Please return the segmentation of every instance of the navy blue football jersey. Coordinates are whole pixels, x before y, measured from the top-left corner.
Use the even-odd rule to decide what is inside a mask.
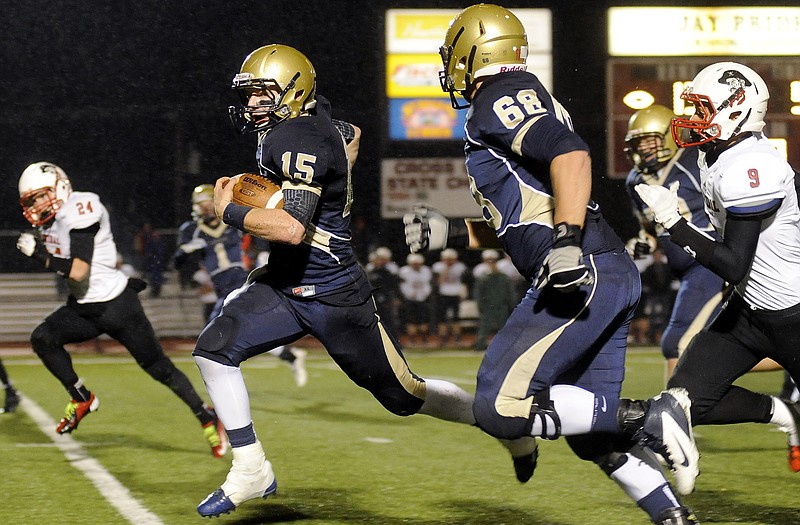
[[[335,304],[359,304],[368,298],[371,291],[365,273],[357,261],[351,245],[350,222],[350,210],[352,202],[352,187],[344,138],[332,121],[330,103],[318,95],[316,105],[308,115],[286,120],[260,136],[257,152],[257,161],[261,174],[281,186],[285,195],[287,190],[310,191],[319,197],[316,209],[307,227],[304,241],[298,246],[272,243],[267,273],[261,279],[288,294],[300,297],[316,298]],[[284,201],[284,210],[290,211],[294,204],[290,198]]]
[[[520,274],[530,279],[534,277],[551,247],[554,205],[549,169],[551,161],[559,155],[578,150],[588,151],[588,145],[574,132],[570,115],[531,72],[509,72],[489,77],[477,92],[471,103],[466,122],[466,165],[473,196],[483,211],[483,217],[493,228]],[[582,244],[584,255],[618,251],[623,248],[622,243],[603,218],[598,205],[592,201],[588,204]]]
[[[679,182],[678,194],[679,210],[682,216],[700,230],[717,239],[719,239],[704,209],[704,202],[700,182],[700,173],[698,165],[698,148],[680,149],[658,173],[651,175],[641,173],[634,169],[629,172],[625,185],[637,215],[646,219],[654,226],[659,243],[667,257],[669,266],[680,276],[689,268],[696,264],[696,260],[679,246],[670,241],[669,234],[663,227],[655,222],[652,213],[633,188],[639,184],[658,184],[668,188],[675,182]]]
[[[243,284],[247,276],[247,272],[244,266],[241,246],[242,238],[242,232],[221,222],[215,228],[202,222],[188,221],[181,225],[178,237],[179,253],[181,250],[181,246],[190,244],[197,239],[203,240],[205,246],[202,250],[202,257],[203,265],[210,274],[215,291],[219,297],[223,297]]]

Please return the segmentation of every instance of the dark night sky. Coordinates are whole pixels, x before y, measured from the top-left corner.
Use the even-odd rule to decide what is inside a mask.
[[[388,144],[384,130],[384,10],[393,7],[428,7],[461,8],[470,3],[446,1],[396,1],[276,0],[221,2],[142,0],[135,2],[110,2],[25,0],[4,7],[0,60],[0,133],[2,162],[7,180],[0,190],[2,230],[16,230],[26,226],[17,204],[16,182],[20,171],[31,162],[48,159],[64,167],[78,189],[98,192],[110,208],[117,227],[135,229],[147,220],[162,228],[174,228],[188,216],[190,188],[219,176],[254,169],[254,137],[237,135],[227,121],[226,106],[232,101],[229,83],[247,52],[267,43],[284,43],[297,47],[309,57],[318,71],[318,91],[332,100],[335,116],[358,124],[365,132],[356,172],[355,212],[376,219],[380,160],[381,156],[461,156],[461,144]],[[595,167],[605,166],[605,10],[610,2],[552,0],[505,3],[507,7],[548,7],[553,10],[554,93],[572,114],[577,130],[592,147]],[[594,194],[617,229],[626,232],[631,226],[618,182],[607,181],[597,172]],[[201,152],[201,174],[187,174],[185,158],[191,147]],[[382,233],[394,237],[393,225],[383,225]],[[623,5],[652,5],[656,2],[619,2]]]

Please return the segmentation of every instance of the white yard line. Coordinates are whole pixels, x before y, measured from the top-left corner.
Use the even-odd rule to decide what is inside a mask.
[[[147,509],[141,502],[131,495],[130,491],[123,485],[94,458],[89,455],[81,444],[67,434],[59,435],[54,432],[56,424],[40,406],[26,396],[22,396],[20,407],[30,416],[45,435],[51,438],[55,445],[64,455],[73,467],[80,471],[85,477],[91,481],[100,493],[129,523],[139,525],[164,525],[163,521],[156,515]]]

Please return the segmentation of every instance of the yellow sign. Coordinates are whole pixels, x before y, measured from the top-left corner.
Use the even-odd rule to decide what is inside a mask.
[[[796,7],[634,7],[615,7],[608,10],[608,47],[610,56],[767,56],[800,54],[800,8]]]
[[[397,54],[387,56],[387,81],[386,88],[388,97],[393,98],[449,97],[449,95],[442,91],[438,78],[439,72],[442,68],[441,61],[437,54]]]

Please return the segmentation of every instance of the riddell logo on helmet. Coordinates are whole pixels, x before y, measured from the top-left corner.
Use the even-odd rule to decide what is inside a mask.
[[[519,65],[501,66],[499,72],[501,73],[505,72],[520,71],[526,71],[526,65],[520,64]]]

